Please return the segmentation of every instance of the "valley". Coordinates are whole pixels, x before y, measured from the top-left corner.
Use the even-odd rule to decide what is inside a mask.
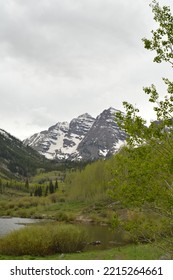
[[[46,234],[47,227],[50,232],[59,225],[72,225],[77,229],[84,230],[86,235],[86,229],[91,227],[91,233],[95,228],[99,227],[98,233],[89,240],[87,235],[84,242],[85,243],[100,241],[101,238],[100,233],[107,229],[111,233],[106,247],[101,247],[105,240],[101,240],[101,245],[92,246],[83,248],[79,254],[72,250],[70,254],[65,250],[62,257],[60,252],[49,253],[39,252],[17,253],[15,248],[15,254],[8,250],[8,246],[6,244],[6,253],[2,254],[3,243],[5,239],[0,241],[0,258],[3,259],[32,259],[50,259],[86,259],[91,258],[95,259],[99,258],[108,259],[124,258],[131,259],[157,259],[165,255],[162,249],[161,243],[171,238],[170,229],[170,220],[166,218],[162,218],[156,213],[150,209],[149,205],[142,210],[138,204],[141,204],[139,192],[135,197],[136,205],[132,206],[127,200],[130,195],[134,196],[133,190],[127,195],[127,193],[123,195],[117,191],[116,198],[112,195],[112,181],[117,177],[111,172],[116,170],[116,165],[120,163],[118,158],[120,154],[105,161],[101,160],[86,165],[81,168],[68,169],[61,171],[56,170],[47,172],[38,169],[37,174],[22,182],[13,180],[1,179],[0,212],[0,217],[16,217],[36,219],[39,223],[33,226],[27,226],[28,230],[35,231],[37,227],[44,227],[44,234]],[[12,239],[10,248],[14,247],[18,244]],[[37,246],[36,237],[29,243],[33,242],[35,249]],[[22,237],[22,231],[20,239],[27,238],[26,233]],[[38,188],[42,188],[42,192],[37,193]],[[50,189],[51,185],[55,186],[51,192]],[[155,255],[152,252],[154,247]],[[8,239],[12,238],[9,234]],[[116,236],[119,236],[118,241]]]
[[[102,148],[101,158],[94,158],[85,157],[86,161],[82,160],[48,159],[41,153],[1,129],[0,134],[0,217],[9,220],[14,217],[29,219],[33,219],[40,222],[14,231],[0,238],[0,259],[20,258],[37,259],[45,258],[60,259],[62,254],[65,259],[100,257],[107,259],[125,258],[130,259],[145,258],[152,259],[173,258],[172,245],[172,220],[172,189],[168,187],[171,183],[172,177],[172,158],[170,147],[172,139],[151,145],[142,145],[134,148],[126,145],[119,146],[113,155],[104,153]],[[120,132],[116,129],[117,133],[112,136],[112,129],[107,125],[109,133],[102,126],[99,131],[98,120],[91,125],[90,132],[98,130],[98,144],[101,138],[103,143],[98,146],[108,148],[109,143],[115,143],[120,136]],[[78,152],[83,144],[86,148],[88,142],[92,143],[90,147],[95,143],[95,136],[90,137],[86,135],[78,146]],[[106,231],[110,231],[110,236],[106,247],[103,246],[104,242],[100,234]],[[108,116],[113,109],[104,111],[105,120],[109,120],[107,124],[112,122],[112,115],[111,122]],[[91,238],[88,233],[93,231],[98,233]],[[100,155],[97,149],[90,154]],[[63,143],[69,143],[65,137]],[[160,146],[164,152],[160,154]],[[153,255],[153,247],[157,254]],[[20,247],[17,240],[20,239]],[[91,242],[93,246],[88,247]],[[98,226],[99,230],[95,230]],[[26,244],[30,244],[29,248]],[[135,253],[139,249],[139,253]]]

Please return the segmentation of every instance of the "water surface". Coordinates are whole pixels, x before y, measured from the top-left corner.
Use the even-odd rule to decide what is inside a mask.
[[[0,218],[0,236],[3,236],[11,232],[11,231],[19,229],[27,225],[28,224],[36,223],[40,220],[33,219],[23,218],[19,218],[15,217],[13,218],[9,217],[11,218]]]
[[[93,250],[93,248],[100,249],[107,249],[112,247],[119,246],[124,244],[123,238],[121,233],[116,230],[112,230],[112,229],[106,226],[95,225],[91,224],[80,224],[78,226],[83,228],[87,234],[88,238],[88,245],[86,246],[86,250]],[[11,218],[0,218],[0,237],[5,235],[11,232],[12,231],[17,230],[26,226],[26,225],[40,222],[40,220],[39,219],[19,218],[13,218],[9,217]]]
[[[107,226],[94,225],[92,224],[88,224],[86,225],[80,225],[86,232],[88,236],[89,242],[89,243],[86,248],[86,250],[93,250],[94,246],[97,249],[107,249],[112,247],[121,246],[125,244],[124,237],[123,239],[123,235],[121,232],[111,228]],[[99,241],[98,243],[97,245],[97,241]]]

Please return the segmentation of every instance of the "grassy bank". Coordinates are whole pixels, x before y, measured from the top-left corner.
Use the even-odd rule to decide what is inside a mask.
[[[4,195],[0,197],[0,216],[8,216],[12,217],[50,219],[67,222],[73,222],[77,221],[79,222],[88,221],[92,221],[96,223],[109,223],[114,209],[109,208],[110,202],[109,198],[104,200],[95,202],[86,202],[85,200],[81,200],[75,201],[67,199],[67,193],[62,193],[61,189],[56,191],[56,193],[51,194],[45,197],[32,197],[28,195],[21,196],[16,194],[16,196]]]
[[[75,253],[71,253],[55,254],[44,257],[33,256],[29,255],[19,256],[14,256],[0,255],[0,259],[3,260],[11,260],[15,259],[20,260],[26,260],[24,259],[31,260],[85,260],[150,260],[169,259],[169,256],[156,245],[152,244],[147,244],[143,245],[130,245],[122,247],[114,248],[106,250],[97,250],[85,252]]]

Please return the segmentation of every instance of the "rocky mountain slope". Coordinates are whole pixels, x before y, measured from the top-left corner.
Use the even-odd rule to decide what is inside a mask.
[[[115,116],[116,110],[112,108],[103,111],[96,119],[91,116],[87,113],[73,119],[70,123],[64,122],[59,122],[53,126],[44,131],[35,134],[29,138],[25,139],[23,144],[30,146],[41,154],[45,156],[50,159],[67,160],[82,160],[86,161],[91,160],[95,160],[100,158],[104,158],[109,156],[117,151],[122,143],[124,143],[126,136],[124,132],[120,130],[118,126],[115,121]]]
[[[30,147],[23,144],[24,143],[7,132],[1,129],[0,130],[0,178],[17,178],[26,177],[32,175],[36,172],[37,168],[43,168],[50,167],[48,166],[53,164],[47,160],[36,151],[34,150]]]
[[[91,128],[88,132],[83,140],[79,143],[78,148],[78,152],[82,159],[89,160],[93,160],[95,159],[107,157],[115,153],[120,147],[124,143],[126,136],[124,132],[119,128],[115,121],[115,114],[116,110],[112,108],[107,109],[109,110],[104,110],[95,120]]]

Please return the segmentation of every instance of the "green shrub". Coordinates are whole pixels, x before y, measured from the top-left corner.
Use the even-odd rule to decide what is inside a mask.
[[[62,225],[58,227],[58,232],[55,227],[54,229],[53,236],[53,249],[55,252],[62,253],[75,252],[80,251],[83,249],[87,242],[87,237],[84,231],[80,228],[76,226],[70,225],[66,226]]]
[[[15,231],[0,239],[0,254],[7,255],[11,255],[18,256],[22,255],[43,256],[56,253],[69,253],[73,252],[80,251],[84,248],[87,242],[87,238],[85,232],[81,229],[76,226],[72,225],[56,224],[49,224],[45,225],[41,225],[29,226],[19,230]]]
[[[164,237],[167,237],[171,235],[172,227],[170,219],[161,217],[158,215],[153,213],[136,211],[129,210],[126,212],[126,216],[125,218],[115,217],[114,223],[126,232],[129,236],[129,240],[139,243],[146,243],[156,241],[158,241]]]
[[[63,211],[60,211],[56,212],[53,216],[54,219],[59,222],[71,223],[72,222],[76,219],[76,215],[75,214],[70,212],[70,211],[65,212]]]

